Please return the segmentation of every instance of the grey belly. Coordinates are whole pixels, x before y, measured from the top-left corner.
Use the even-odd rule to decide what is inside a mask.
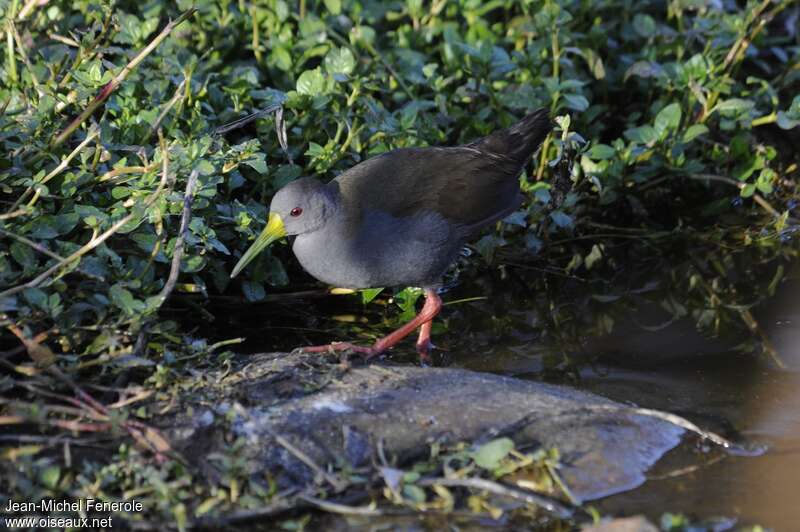
[[[463,243],[452,226],[437,214],[430,213],[408,218],[394,218],[384,213],[370,213],[363,218],[369,223],[362,223],[356,232],[330,222],[320,230],[300,235],[295,240],[293,250],[304,269],[321,281],[334,286],[355,289],[377,287],[406,286],[434,286],[439,283],[441,276],[456,257]]]

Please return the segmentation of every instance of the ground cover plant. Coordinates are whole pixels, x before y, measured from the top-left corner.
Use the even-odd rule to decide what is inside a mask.
[[[740,330],[746,348],[781,362],[753,313],[796,270],[800,100],[800,8],[792,1],[707,2],[545,1],[276,1],[138,2],[1,0],[4,22],[0,81],[0,402],[2,491],[34,498],[46,494],[118,496],[140,492],[147,502],[146,518],[164,514],[180,528],[200,517],[255,507],[277,496],[249,479],[230,456],[220,485],[192,481],[197,474],[169,456],[169,443],[147,425],[153,402],[192,388],[196,373],[228,364],[238,333],[213,341],[199,328],[215,298],[226,297],[246,306],[288,289],[302,276],[286,245],[265,252],[235,283],[228,278],[234,263],[262,228],[269,197],[279,187],[302,174],[329,178],[372,155],[399,147],[465,143],[545,105],[559,125],[521,180],[527,200],[523,208],[480,239],[463,275],[481,276],[514,263],[536,268],[527,280],[541,293],[543,334],[557,339],[566,355],[584,336],[611,332],[617,313],[643,299],[657,303],[675,317],[690,316],[706,334]],[[363,334],[375,336],[414,307],[416,291],[400,293],[386,323]],[[387,494],[386,503],[420,505],[419,490]],[[102,459],[72,461],[69,445]],[[507,450],[499,459],[527,460]]]

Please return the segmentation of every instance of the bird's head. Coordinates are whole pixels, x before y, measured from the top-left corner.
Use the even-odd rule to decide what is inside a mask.
[[[275,240],[288,235],[298,235],[315,231],[321,227],[334,210],[335,206],[335,194],[327,187],[315,179],[311,178],[301,178],[286,185],[278,191],[272,199],[266,227],[242,256],[230,275],[234,277],[266,247]]]

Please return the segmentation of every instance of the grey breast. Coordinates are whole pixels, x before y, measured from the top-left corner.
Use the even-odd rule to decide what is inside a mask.
[[[434,286],[438,284],[443,273],[455,258],[463,243],[451,224],[438,213],[431,211],[421,211],[406,217],[395,217],[383,211],[365,209],[357,225],[344,218],[331,220],[320,230],[297,236],[293,248],[294,252],[302,266],[314,277],[328,284],[340,287],[357,289],[375,287],[406,286]]]

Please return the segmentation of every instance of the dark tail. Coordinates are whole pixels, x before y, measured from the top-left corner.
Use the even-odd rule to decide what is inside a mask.
[[[549,117],[548,109],[541,108],[524,117],[523,119],[507,128],[496,131],[489,135],[468,145],[470,147],[478,149],[496,158],[510,162],[520,168],[527,162],[552,129],[553,124]]]

